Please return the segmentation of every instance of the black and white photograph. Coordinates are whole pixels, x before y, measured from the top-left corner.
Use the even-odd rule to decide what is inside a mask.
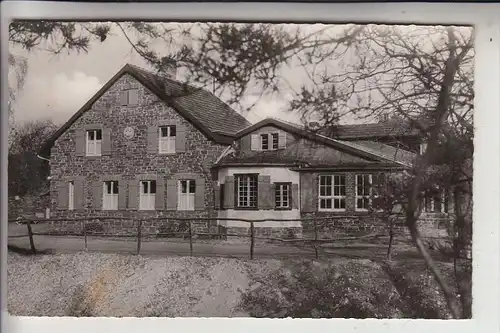
[[[9,87],[7,309],[11,316],[58,317],[117,317],[467,319],[472,317],[472,264],[475,30],[472,26],[442,25],[201,22],[18,20],[9,23],[8,78]]]

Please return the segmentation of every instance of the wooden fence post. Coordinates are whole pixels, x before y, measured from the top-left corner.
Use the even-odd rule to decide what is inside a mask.
[[[84,241],[85,247],[85,251],[88,251],[88,242],[87,235],[86,224],[86,220],[84,220],[86,219],[82,220],[82,226],[84,234]]]
[[[189,220],[189,234],[190,250],[190,256],[193,256],[193,250],[192,233],[192,222],[193,221]]]
[[[141,247],[141,242],[142,224],[142,220],[139,219],[138,221],[137,232],[137,255],[141,254],[140,253]]]
[[[318,234],[317,221],[318,220],[314,219],[314,230],[315,234],[314,243],[314,247],[316,259],[319,259],[319,255],[317,247],[318,238]]]
[[[29,239],[31,250],[33,254],[36,254],[36,250],[33,238],[33,234],[31,224],[31,222],[28,218],[27,222],[27,226]]]
[[[254,232],[255,234],[254,227],[254,222],[252,221],[250,226],[251,236],[250,253],[250,259],[252,260],[254,256]]]

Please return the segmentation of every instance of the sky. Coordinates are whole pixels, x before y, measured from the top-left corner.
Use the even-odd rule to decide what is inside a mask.
[[[65,53],[57,55],[41,50],[36,50],[29,52],[11,47],[10,51],[14,54],[26,57],[28,64],[28,71],[23,90],[18,93],[15,104],[15,122],[22,122],[40,119],[51,119],[58,124],[63,123],[75,113],[117,72],[127,63],[147,68],[147,64],[139,55],[132,51],[131,46],[119,31],[113,31],[115,35],[109,36],[103,43],[93,42],[88,53]],[[298,115],[285,111],[286,107],[285,95],[261,98],[258,102],[246,116],[249,121],[254,123],[267,117],[273,117],[295,122],[300,122]],[[304,79],[296,68],[287,68],[285,74],[288,81],[299,83]],[[259,97],[250,94],[242,104],[249,105]],[[323,29],[324,25],[308,25],[307,30]],[[333,29],[342,29],[346,26],[338,26]],[[347,121],[354,122],[354,118]]]
[[[121,34],[117,33],[113,36],[109,36],[104,43],[93,43],[88,53],[75,53],[54,55],[43,50],[36,50],[29,52],[16,48],[11,47],[10,51],[16,55],[20,55],[26,58],[28,63],[28,71],[23,90],[17,94],[15,105],[15,121],[21,123],[27,121],[41,119],[51,119],[56,123],[63,123],[75,113],[117,72],[127,63],[133,64],[144,68],[148,67],[145,61],[138,55],[131,50],[131,46]],[[253,123],[268,117],[275,117],[294,122],[300,121],[298,116],[285,111],[285,100],[275,96],[271,98],[261,98],[258,103],[246,116],[249,121]],[[251,105],[258,97],[250,95],[244,105]]]

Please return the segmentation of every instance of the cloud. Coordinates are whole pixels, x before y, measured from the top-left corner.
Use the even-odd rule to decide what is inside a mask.
[[[28,77],[22,95],[17,104],[15,116],[17,121],[22,122],[30,120],[43,119],[51,119],[57,123],[61,123],[65,121],[81,108],[102,86],[98,78],[93,76],[87,76],[84,72],[75,71],[68,75],[64,72],[51,77]]]

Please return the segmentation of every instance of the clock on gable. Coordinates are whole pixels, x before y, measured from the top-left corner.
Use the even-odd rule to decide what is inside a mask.
[[[125,138],[128,139],[132,139],[134,136],[134,131],[133,127],[127,127],[125,128],[123,133]]]

